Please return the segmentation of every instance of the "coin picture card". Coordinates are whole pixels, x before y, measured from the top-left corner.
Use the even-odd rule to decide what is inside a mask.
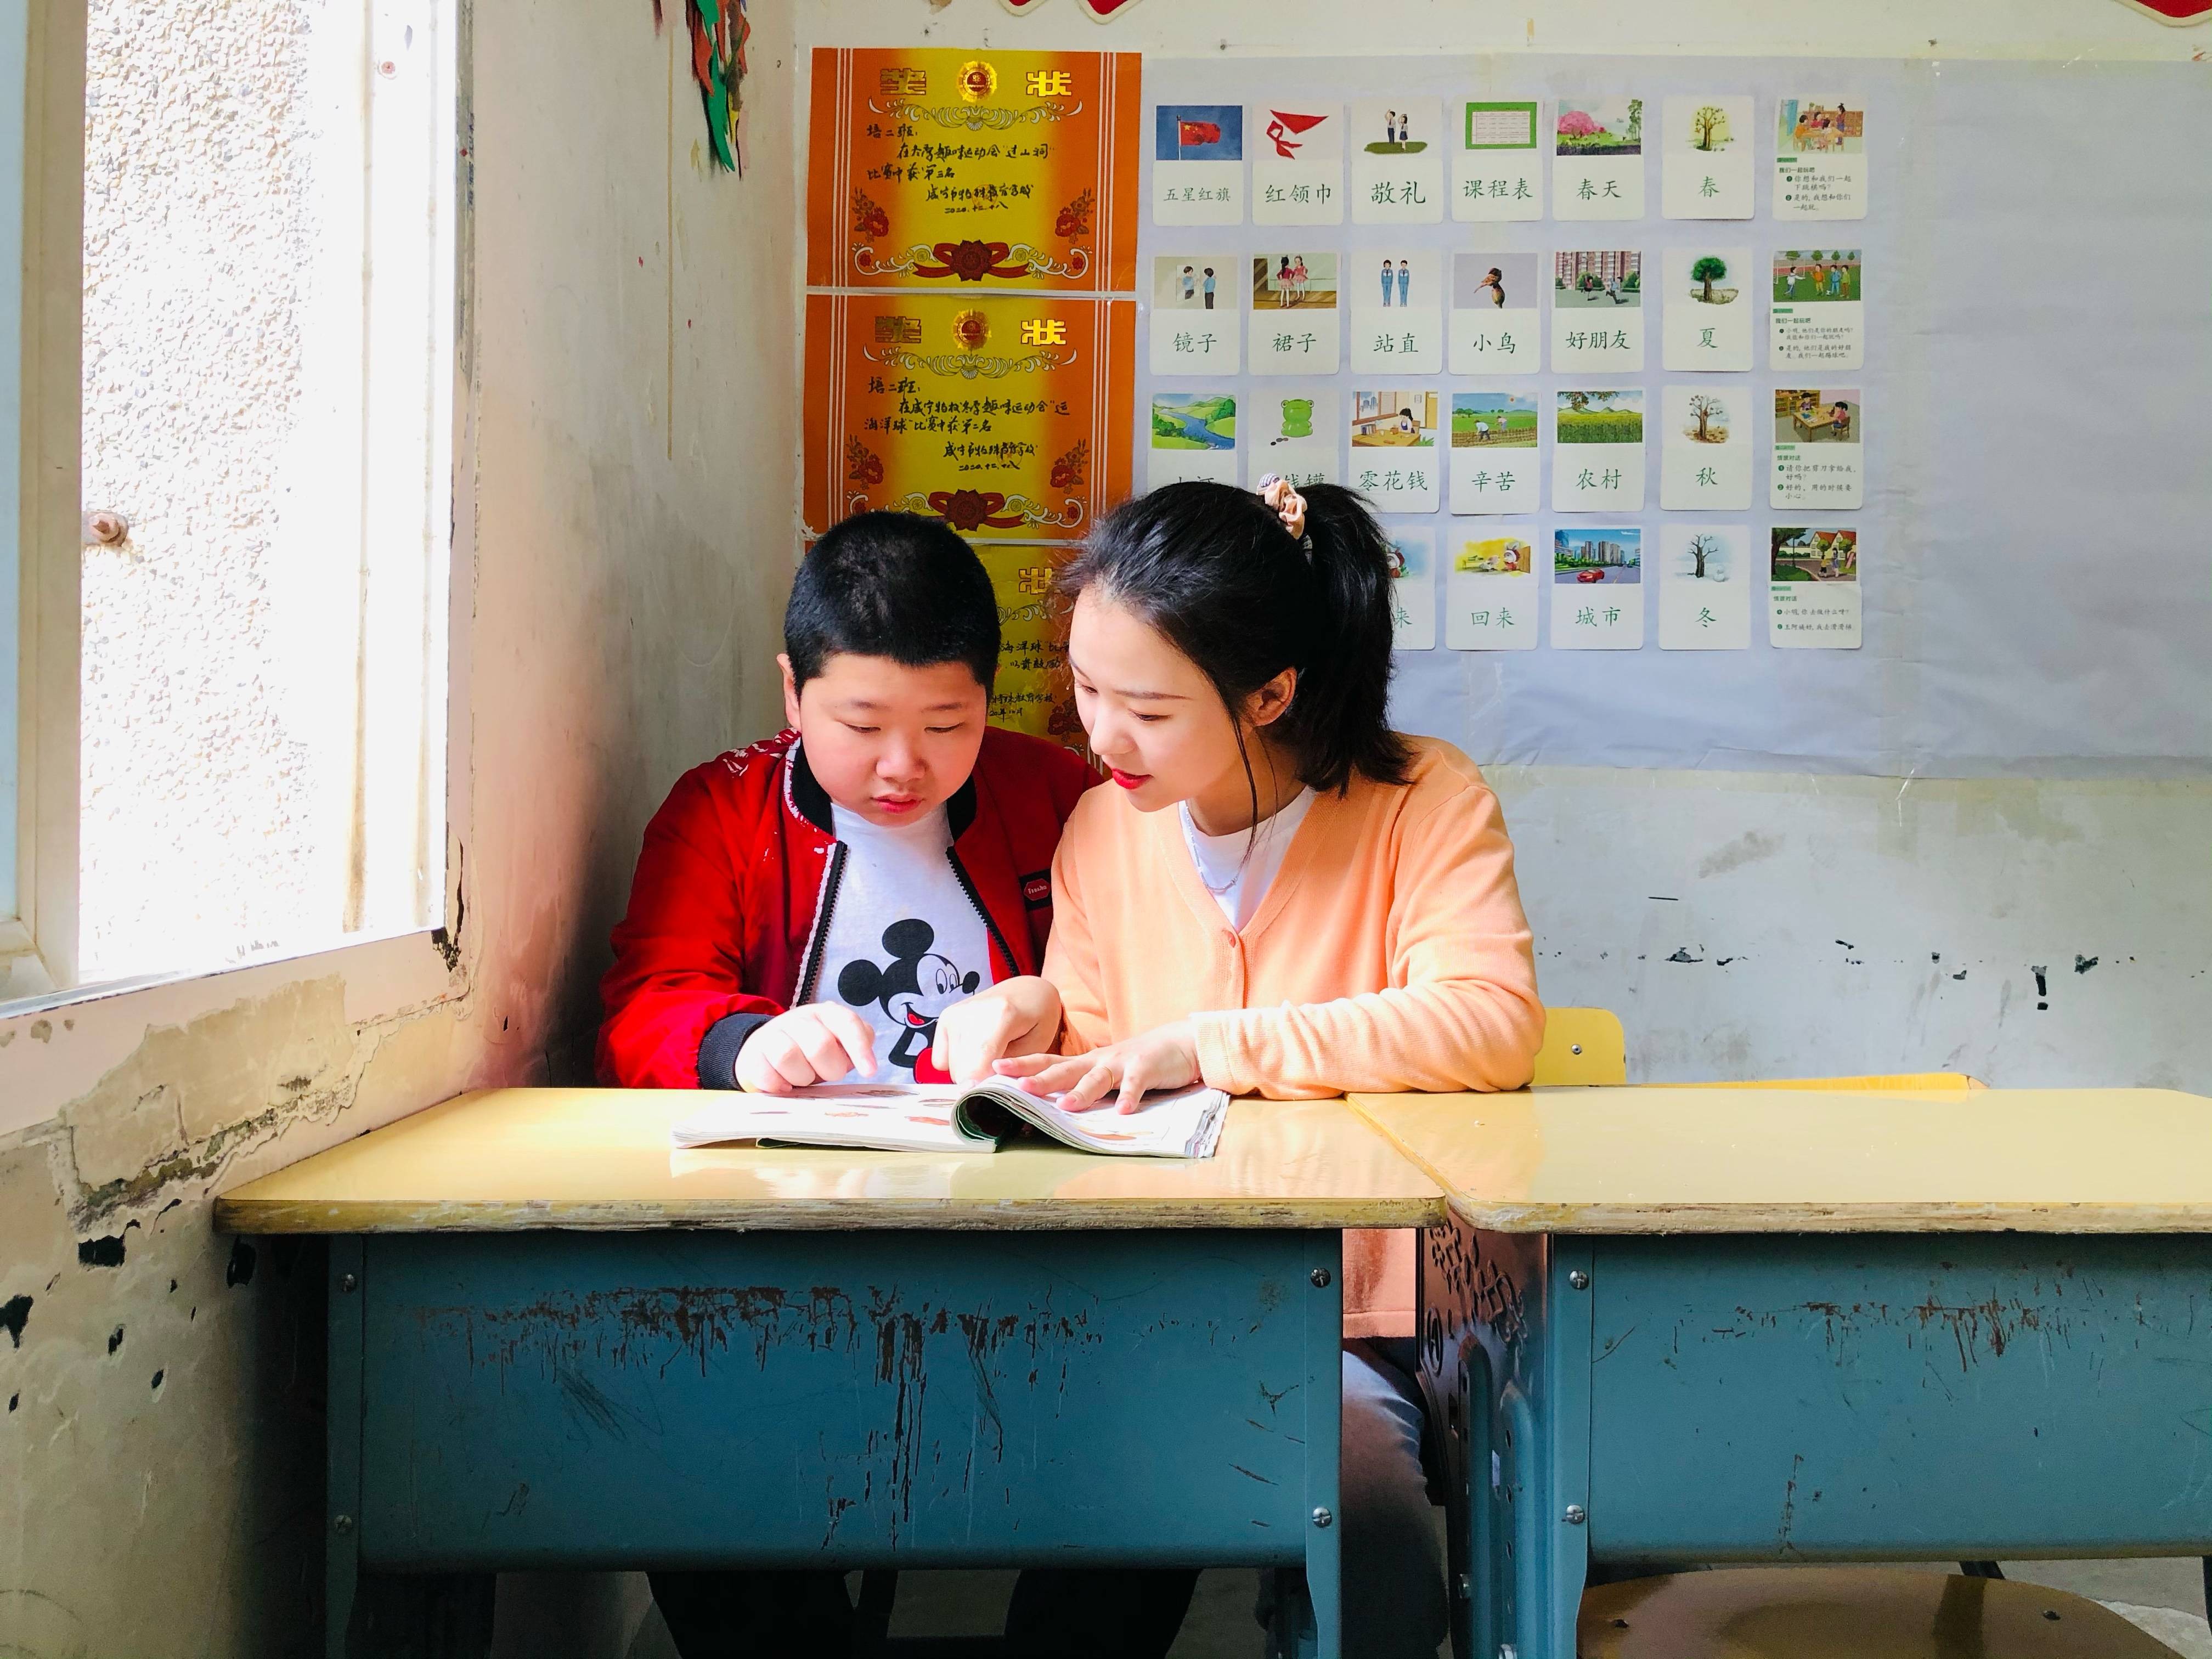
[[[1271,473],[1282,477],[1301,489],[1317,483],[1342,483],[1342,435],[1332,420],[1340,393],[1332,382],[1291,384],[1272,381],[1247,396],[1243,443],[1246,457],[1246,486],[1256,490],[1262,477]]]
[[[1377,513],[1436,513],[1440,501],[1443,465],[1438,448],[1440,393],[1431,386],[1383,386],[1350,392],[1348,484],[1368,497]]]

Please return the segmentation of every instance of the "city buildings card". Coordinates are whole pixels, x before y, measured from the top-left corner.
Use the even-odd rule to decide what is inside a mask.
[[[1395,648],[1403,650],[1430,650],[1437,644],[1435,532],[1426,528],[1397,529],[1386,532],[1391,544],[1392,594]]]
[[[1257,489],[1260,479],[1270,473],[1282,476],[1300,489],[1316,483],[1342,483],[1341,435],[1330,419],[1340,394],[1333,382],[1291,385],[1272,381],[1247,398],[1245,425],[1246,487]]]
[[[1456,375],[1538,373],[1542,357],[1540,328],[1539,257],[1535,252],[1458,252],[1451,255],[1451,306],[1447,328],[1449,371]]]
[[[1756,272],[1750,248],[1694,245],[1665,249],[1662,258],[1665,279],[1662,308],[1663,368],[1668,372],[1744,372],[1752,368],[1753,300]]]
[[[1796,219],[1859,220],[1867,215],[1866,106],[1856,97],[1785,98],[1779,100],[1777,111],[1777,154],[1772,212],[1778,222]]]
[[[1446,580],[1445,644],[1454,650],[1533,650],[1538,643],[1538,611],[1540,584],[1535,573],[1535,553],[1528,532],[1486,533],[1452,538],[1456,548]]]
[[[1640,372],[1644,366],[1643,273],[1640,252],[1623,249],[1559,250],[1553,254],[1552,369],[1559,374]]]
[[[1152,222],[1165,226],[1238,225],[1244,222],[1244,110],[1238,105],[1157,105],[1153,131],[1154,157],[1151,188]]]
[[[1449,106],[1458,109],[1451,188],[1452,217],[1460,222],[1492,222],[1540,219],[1543,210],[1541,172],[1543,142],[1540,103],[1534,99],[1514,100],[1464,100]]]
[[[1451,396],[1450,511],[1454,514],[1519,514],[1536,511],[1539,504],[1538,463],[1539,425],[1536,394],[1533,390],[1520,392],[1499,391],[1455,392]]]
[[[1251,165],[1251,218],[1254,224],[1304,226],[1340,224],[1344,218],[1346,121],[1341,104],[1293,101],[1248,105],[1244,116]]]
[[[1334,251],[1302,248],[1260,253],[1249,258],[1249,370],[1255,374],[1334,374],[1339,367],[1340,343],[1339,276],[1340,256]]]
[[[1756,145],[1753,99],[1748,96],[1668,97],[1663,100],[1662,216],[1671,219],[1749,219],[1753,214],[1753,155]]]
[[[1770,505],[1776,508],[1856,509],[1863,505],[1863,410],[1857,389],[1778,389],[1773,392],[1774,458],[1770,471]]]
[[[1741,650],[1748,648],[1753,558],[1751,532],[1746,526],[1668,521],[1658,532],[1659,647],[1669,650]]]
[[[1550,637],[1554,649],[1638,649],[1644,641],[1644,611],[1641,561],[1643,532],[1635,526],[1560,529],[1554,530]]]
[[[1442,103],[1437,99],[1395,97],[1359,100],[1352,105],[1349,136],[1353,222],[1364,224],[1442,222],[1443,216],[1445,136]]]
[[[1858,532],[1855,529],[1778,526],[1770,531],[1769,643],[1776,648],[1856,649],[1863,644],[1863,619],[1858,574]]]
[[[1862,255],[1858,248],[1781,249],[1773,253],[1769,360],[1771,367],[1838,372],[1856,371],[1863,366],[1864,333]]]
[[[1557,391],[1555,441],[1553,453],[1553,507],[1565,512],[1637,512],[1644,502],[1644,392],[1640,387],[1600,391]]]
[[[1155,392],[1152,396],[1150,438],[1147,453],[1146,489],[1155,489],[1175,481],[1201,480],[1235,484],[1238,476],[1237,452],[1237,402],[1233,393],[1224,392]]]
[[[1443,372],[1444,353],[1443,255],[1435,250],[1365,247],[1349,256],[1346,277],[1352,302],[1350,366],[1355,372],[1394,374],[1435,374]]]
[[[1660,506],[1667,511],[1742,512],[1749,509],[1753,490],[1753,391],[1742,385],[1709,382],[1698,385],[1668,385],[1662,389],[1661,428],[1662,469]]]
[[[1239,299],[1244,264],[1237,255],[1224,253],[1153,256],[1150,318],[1149,366],[1152,375],[1232,375],[1237,372],[1241,324]]]
[[[1553,217],[1561,220],[1638,220],[1644,216],[1644,100],[1635,98],[1561,99],[1556,106],[1554,124]]]
[[[1434,513],[1438,507],[1442,473],[1438,447],[1440,393],[1430,387],[1401,387],[1353,391],[1350,395],[1349,444],[1351,487],[1368,496],[1378,513]]]

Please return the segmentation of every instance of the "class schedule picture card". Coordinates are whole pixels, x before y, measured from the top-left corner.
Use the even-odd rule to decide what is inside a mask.
[[[1395,649],[1430,651],[1437,645],[1435,532],[1425,528],[1386,531],[1390,543]]]
[[[1554,649],[1638,649],[1644,641],[1644,614],[1641,560],[1643,532],[1638,526],[1555,529],[1550,636]]]
[[[1534,392],[1476,391],[1451,393],[1450,512],[1456,514],[1530,513],[1538,507],[1538,406]]]
[[[1866,108],[1857,99],[1784,97],[1777,110],[1777,153],[1772,210],[1775,220],[1812,219],[1840,220],[1864,218],[1867,211],[1868,185],[1865,147]]]
[[[1540,104],[1535,100],[1465,100],[1455,106],[1460,112],[1454,158],[1451,198],[1453,219],[1462,222],[1534,220],[1542,216]]]
[[[1559,100],[1554,118],[1553,214],[1559,220],[1638,220],[1644,216],[1644,100],[1622,97]]]
[[[1856,649],[1863,644],[1863,621],[1858,576],[1858,532],[1856,529],[1777,526],[1770,531],[1769,643],[1776,648]]]
[[[1453,374],[1535,374],[1541,367],[1538,255],[1533,252],[1455,252],[1451,257],[1451,309],[1447,328],[1449,368]]]
[[[1457,549],[1446,580],[1445,645],[1456,651],[1533,650],[1537,646],[1539,591],[1534,547],[1525,535],[1495,533],[1457,538]]]
[[[1442,104],[1435,98],[1359,100],[1351,106],[1350,151],[1353,222],[1364,224],[1443,222],[1444,193]]]
[[[1560,250],[1553,254],[1554,276],[1552,326],[1552,369],[1559,374],[1641,371],[1644,363],[1642,257],[1636,249]]]
[[[1749,96],[1668,97],[1663,102],[1662,215],[1669,219],[1748,219],[1753,215],[1753,101]]]
[[[1751,533],[1746,526],[1668,522],[1658,532],[1659,646],[1666,650],[1741,650],[1748,648],[1752,570]]]
[[[1339,367],[1340,339],[1338,279],[1340,256],[1333,251],[1298,249],[1255,254],[1249,260],[1250,290],[1249,368],[1254,374],[1334,374]]]
[[[1364,374],[1429,374],[1442,373],[1443,363],[1443,255],[1434,250],[1364,248],[1351,256],[1351,368]]]
[[[1257,225],[1314,226],[1341,224],[1344,216],[1345,122],[1342,105],[1289,102],[1247,106],[1244,131],[1250,135],[1251,219]]]
[[[1665,282],[1662,312],[1663,368],[1668,372],[1744,372],[1752,368],[1753,296],[1756,270],[1750,248],[1695,246],[1667,248],[1662,256]]]
[[[1746,386],[1707,382],[1701,385],[1668,385],[1662,390],[1662,453],[1661,507],[1669,511],[1741,512],[1751,507],[1753,467],[1752,453],[1754,423],[1749,417],[1753,393]]]
[[[1237,482],[1237,401],[1229,392],[1160,392],[1152,394],[1146,488],[1188,480],[1201,480],[1232,484]]]
[[[1557,392],[1553,473],[1553,505],[1556,511],[1640,512],[1644,501],[1644,392],[1640,387],[1613,390]]]
[[[1774,459],[1770,472],[1770,505],[1776,508],[1856,509],[1863,505],[1863,486],[1861,394],[1856,389],[1778,389],[1773,392]]]
[[[1350,395],[1350,486],[1368,496],[1378,513],[1435,513],[1439,502],[1441,470],[1438,457],[1439,393],[1431,388],[1354,390]]]
[[[1238,369],[1239,297],[1245,267],[1238,255],[1222,253],[1157,256],[1153,258],[1149,354],[1150,370],[1153,375],[1231,375]]]
[[[1340,395],[1333,383],[1291,385],[1273,382],[1248,397],[1244,426],[1248,488],[1257,489],[1261,478],[1271,473],[1284,477],[1297,488],[1342,482],[1341,436],[1329,418]]]
[[[1238,225],[1244,222],[1243,109],[1238,105],[1164,105],[1156,106],[1152,197],[1153,222],[1164,226]]]
[[[1780,249],[1773,256],[1769,359],[1771,368],[1855,372],[1864,365],[1864,333],[1862,255],[1859,248]]]

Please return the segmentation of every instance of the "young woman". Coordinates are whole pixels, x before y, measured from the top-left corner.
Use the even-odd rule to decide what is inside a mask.
[[[1389,542],[1357,495],[1316,486],[1305,500],[1271,480],[1263,496],[1213,483],[1170,484],[1115,512],[1060,578],[1073,602],[1069,651],[1080,719],[1115,788],[1091,790],[1070,818],[1053,866],[1055,917],[1042,978],[1012,979],[944,1015],[936,1058],[962,1078],[995,1069],[1076,1106],[1134,1109],[1145,1091],[1203,1081],[1234,1093],[1297,1099],[1358,1091],[1510,1090],[1528,1082],[1544,1020],[1499,806],[1474,766],[1449,744],[1394,732],[1385,719],[1392,642]],[[1369,1659],[1430,1659],[1448,1628],[1444,1578],[1420,1468],[1413,1235],[1352,1232],[1346,1237],[1343,1454],[1344,1651]],[[1009,1632],[1094,1630],[1115,1653],[1164,1652],[1194,1575],[1147,1571],[1056,1575],[1019,1591]],[[1008,1047],[1058,1029],[1057,1054],[1006,1054]]]

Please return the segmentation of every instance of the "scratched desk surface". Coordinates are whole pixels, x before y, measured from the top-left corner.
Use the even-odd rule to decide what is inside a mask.
[[[1352,1096],[1352,1103],[1447,1190],[1452,1208],[1472,1226],[1499,1231],[1589,1233],[2017,1231],[2058,1232],[2212,1232],[2212,1098],[2166,1089],[2107,1089],[1836,1091],[1680,1088],[1565,1088],[1509,1095]]]
[[[285,1233],[696,1227],[788,1230],[823,1228],[1401,1228],[1430,1225],[1445,1218],[1441,1189],[1340,1101],[1234,1102],[1215,1158],[1200,1161],[1111,1158],[1032,1146],[963,1156],[736,1146],[677,1151],[669,1143],[670,1125],[699,1109],[709,1097],[691,1091],[572,1089],[478,1091],[434,1107],[231,1191],[216,1200],[217,1224],[233,1231]]]

